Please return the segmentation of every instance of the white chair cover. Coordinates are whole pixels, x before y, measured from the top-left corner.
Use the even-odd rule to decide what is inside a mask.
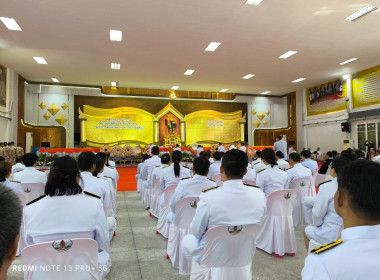
[[[154,166],[150,167],[148,167],[148,179],[143,183],[144,193],[143,202],[145,207],[150,207],[151,197],[152,190],[152,186],[150,180],[152,172],[153,172]]]
[[[305,197],[314,197],[312,190],[312,179],[306,177],[304,178],[296,178],[294,179],[290,182],[289,189],[294,189],[298,190],[298,194],[296,199],[293,204],[293,218],[294,226],[301,226],[306,225],[303,208],[302,203],[302,199]]]
[[[198,279],[228,280],[232,279],[247,280],[251,279],[251,264],[255,251],[255,239],[260,227],[257,223],[253,225],[231,226],[220,226],[214,227],[206,232],[205,243],[201,263],[199,264],[193,260],[190,279],[193,280]]]
[[[139,194],[140,200],[143,196],[141,195],[143,195],[142,190],[142,184],[143,182],[141,178],[138,178],[137,183],[137,191]]]
[[[223,181],[221,179],[221,174],[217,174],[213,176],[212,179],[212,180],[216,182],[217,186],[221,186],[223,185]]]
[[[324,174],[319,174],[316,176],[315,185],[316,186],[320,186],[318,185],[324,182],[328,180],[326,180],[326,175]]]
[[[12,171],[12,176],[14,176],[14,174],[20,171],[23,171],[24,169],[19,167],[18,168],[14,168]]]
[[[172,263],[173,267],[179,268],[179,274],[184,275],[190,274],[191,270],[191,264],[187,262],[187,261],[181,250],[181,243],[182,239],[186,234],[190,234],[190,224],[195,214],[197,202],[199,201],[199,197],[189,197],[181,199],[176,203],[175,208],[175,217],[174,224],[170,225],[168,243],[167,249],[167,253]]]
[[[150,210],[150,214],[154,216],[154,217],[158,217],[159,216],[159,212],[160,206],[159,201],[162,194],[162,192],[160,186],[160,177],[157,177],[155,180],[153,187],[153,190],[151,195]]]
[[[96,241],[91,239],[74,239],[70,240],[60,240],[53,242],[46,242],[32,245],[22,250],[22,257],[24,265],[36,267],[38,271],[26,271],[24,275],[24,280],[68,280],[95,280],[99,279],[98,254],[98,246]],[[53,268],[57,268],[58,264],[60,267],[59,271]],[[44,269],[50,271],[43,271]]]
[[[18,248],[16,254],[16,256],[20,256],[21,254],[21,250],[27,247],[26,238],[25,236],[24,225],[23,219],[22,218],[20,229],[19,235],[20,235],[18,243]],[[17,195],[19,198],[21,202],[22,207],[24,208],[26,205],[26,198],[24,194],[17,193]]]
[[[26,199],[26,203],[28,203],[37,198],[45,194],[44,186],[40,183],[21,183],[21,187],[24,192],[25,197]]]
[[[157,224],[157,232],[164,236],[166,238],[168,238],[169,234],[169,225],[166,221],[166,218],[170,210],[169,204],[172,196],[177,186],[177,184],[173,185],[171,185],[165,188],[164,195],[164,205],[160,208],[159,213]]]
[[[256,246],[261,249],[271,254],[274,252],[278,258],[286,253],[296,254],[296,243],[294,230],[292,213],[293,211],[293,203],[297,196],[298,191],[289,189],[290,190],[282,190],[276,191],[270,194],[267,201],[267,211],[265,215],[259,232],[256,241]]]

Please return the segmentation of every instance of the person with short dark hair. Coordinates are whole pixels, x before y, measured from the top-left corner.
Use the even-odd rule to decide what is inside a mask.
[[[218,151],[219,152],[225,152],[226,149],[225,148],[222,144],[223,143],[219,142]]]
[[[284,160],[284,155],[282,151],[278,151],[275,153],[277,162],[280,169],[285,170],[289,169],[290,167],[289,163],[288,162]]]
[[[159,156],[159,147],[157,146],[153,146],[151,150],[152,156],[151,158],[147,159],[146,159],[141,171],[141,175],[140,177],[143,181],[147,181],[148,180],[148,176],[151,171],[154,167],[162,165],[161,164],[161,160]]]
[[[194,176],[191,178],[185,178],[180,181],[171,199],[170,204],[171,213],[169,213],[167,217],[167,221],[169,224],[174,222],[175,216],[175,205],[181,198],[192,197],[199,197],[199,196],[203,189],[214,187],[217,184],[206,177],[209,171],[210,164],[209,160],[205,157],[200,156],[193,159],[193,170]]]
[[[201,152],[204,151],[203,146],[202,145],[198,145],[196,156],[197,157],[199,157]]]
[[[37,162],[38,157],[35,154],[31,153],[26,153],[22,158],[22,160],[25,166],[25,169],[21,171],[15,173],[13,177],[15,181],[18,181],[22,183],[41,183],[44,187],[47,181],[47,177],[45,173],[40,171],[36,170]]]
[[[311,152],[309,150],[305,150],[301,152],[302,165],[308,168],[313,172],[318,170],[318,163],[315,161],[311,159]]]
[[[320,244],[326,244],[334,241],[337,237],[342,224],[342,220],[336,213],[334,207],[334,195],[338,187],[337,178],[344,168],[346,166],[351,162],[351,159],[344,157],[338,157],[332,161],[331,165],[330,174],[333,178],[333,179],[319,185],[319,191],[316,197],[309,198],[307,197],[303,198],[303,206],[305,210],[305,214],[308,213],[312,213],[312,225],[306,227],[304,236],[306,248],[308,249],[310,239]]]
[[[29,203],[24,209],[24,217],[25,233],[27,245],[64,239],[81,238],[90,238],[97,241],[99,250],[99,265],[106,265],[110,263],[110,256],[104,249],[109,237],[107,230],[107,221],[100,197],[92,193],[82,192],[82,188],[79,184],[80,178],[80,172],[76,161],[67,155],[54,160],[51,166],[45,189],[45,195],[40,197]],[[108,271],[112,267],[108,266]]]
[[[338,156],[338,152],[335,150],[330,151],[334,154],[333,155],[334,158]]]
[[[0,162],[0,183],[7,187],[11,189],[16,193],[20,194],[24,194],[24,191],[23,191],[20,183],[18,182],[10,181],[11,175],[12,175],[11,171],[11,167],[10,163],[6,162]]]
[[[331,163],[334,159],[334,154],[330,151],[328,151],[325,156],[325,160],[323,164],[320,168],[318,172],[320,174],[326,174],[327,171],[330,166]]]
[[[141,173],[142,170],[146,160],[150,158],[152,158],[147,154],[143,154],[142,157],[142,162],[139,163],[137,167],[137,173],[135,177],[137,183],[138,183],[138,179],[140,179]],[[138,192],[140,192],[139,187],[137,191]]]
[[[6,159],[2,156],[0,156],[0,162],[4,162],[5,160]]]
[[[102,159],[104,162],[104,166],[103,171],[96,176],[94,177],[105,177],[110,178],[112,179],[115,190],[117,189],[117,183],[119,179],[119,175],[116,168],[109,166],[106,165],[107,159],[107,154],[103,152],[99,152],[96,154],[96,158],[98,159]]]
[[[275,141],[273,149],[275,152],[280,151],[284,154],[284,160],[286,160],[288,159],[287,150],[287,142],[283,140],[282,141],[283,137],[282,135],[278,135],[277,137],[276,135],[276,143]]]
[[[220,152],[218,151],[213,154],[214,163],[211,164],[209,168],[208,178],[211,179],[213,179],[214,176],[218,174],[220,174],[220,170],[221,160],[222,157]]]
[[[299,178],[312,178],[312,174],[311,170],[305,167],[301,164],[301,157],[299,153],[294,152],[290,154],[289,155],[289,161],[290,163],[293,167],[287,170],[286,170],[288,177],[285,187],[285,189],[289,189],[290,184],[292,180]]]
[[[256,187],[244,185],[242,179],[247,171],[248,158],[247,154],[237,149],[233,149],[225,153],[221,166],[221,175],[223,183],[222,187],[214,187],[203,190],[199,197],[200,199],[197,205],[196,213],[190,226],[191,234],[184,237],[182,243],[182,251],[189,262],[192,260],[199,263],[202,257],[203,251],[205,234],[210,229],[216,226],[223,225],[229,226],[234,225],[260,224],[265,213],[266,205],[266,201],[264,193]]]
[[[7,271],[16,257],[16,253],[18,248],[19,234],[22,218],[22,207],[19,199],[13,191],[6,187],[0,184],[0,214],[1,212],[0,226],[0,279],[7,280]]]
[[[266,165],[263,164],[261,158],[261,152],[262,152],[261,150],[257,150],[255,153],[256,160],[252,161],[251,165],[253,169],[254,169],[256,173],[261,170],[266,168]]]
[[[230,145],[229,150],[236,149],[237,149],[237,144],[238,146],[237,141],[235,141]]]
[[[343,219],[343,230],[341,233],[341,239],[317,250],[313,250],[311,254],[306,258],[304,267],[302,271],[302,280],[330,279],[342,279],[346,280],[363,279],[377,279],[379,274],[380,244],[380,168],[379,164],[364,160],[356,160],[345,166],[338,176],[338,187],[334,197],[334,205],[336,213]]]
[[[271,193],[275,191],[284,189],[288,178],[286,172],[278,168],[278,165],[276,159],[274,149],[267,148],[262,151],[261,155],[261,159],[263,163],[266,167],[263,169],[257,172],[256,185],[262,189],[265,194],[267,198]]]
[[[359,160],[363,160],[365,159],[365,155],[364,152],[359,149],[356,149],[354,152],[356,156],[357,159]]]
[[[243,141],[241,141],[241,147],[238,149],[246,153],[246,149],[245,142]]]
[[[17,156],[16,159],[16,165],[15,163],[12,167],[12,174],[16,173],[17,172],[21,171],[25,169],[25,166],[22,161],[22,157],[21,156]]]
[[[346,157],[350,159],[351,160],[356,160],[356,156],[354,152],[351,148],[349,148],[347,149],[342,151],[340,155],[340,157]]]

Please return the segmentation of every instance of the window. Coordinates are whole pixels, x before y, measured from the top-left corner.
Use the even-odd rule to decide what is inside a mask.
[[[366,134],[366,124],[360,124],[357,126],[358,142],[358,147],[361,148],[365,149],[365,144],[364,146],[366,139],[367,141]]]

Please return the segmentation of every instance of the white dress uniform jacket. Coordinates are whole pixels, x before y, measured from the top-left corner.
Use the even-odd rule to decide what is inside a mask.
[[[229,148],[229,150],[236,149],[236,146],[232,144],[231,144]]]
[[[227,226],[236,225],[259,224],[261,222],[266,210],[266,201],[264,193],[260,189],[244,185],[242,180],[229,180],[224,182],[223,186],[212,189],[201,193],[200,200],[197,205],[196,213],[190,226],[192,235],[185,236],[183,240],[183,250],[187,258],[190,254],[196,262],[200,262],[202,255],[204,244],[204,240],[207,230],[219,225],[223,225]]]
[[[6,180],[2,182],[0,182],[0,184],[2,184],[7,187],[11,189],[17,194],[24,194],[24,191],[22,189],[21,184],[17,182],[14,182],[10,181],[7,177]]]
[[[81,172],[81,176],[80,185],[84,191],[86,191],[97,195],[101,197],[101,202],[105,205],[107,209],[110,207],[110,193],[111,189],[106,181],[100,178],[94,177],[91,172],[83,171],[85,172]]]
[[[309,158],[306,158],[301,164],[306,167],[310,169],[312,171],[316,171],[318,170],[318,166],[317,162]]]
[[[173,162],[170,166],[163,168],[160,178],[160,182],[161,190],[164,191],[167,186],[175,184],[178,184],[182,178],[192,177],[190,175],[190,170],[180,165],[180,175],[179,177],[175,177],[174,170],[174,164]]]
[[[109,166],[104,166],[104,168],[103,172],[98,174],[100,178],[101,177],[107,177],[112,178],[112,180],[116,183],[119,179],[119,175],[116,168],[108,167]]]
[[[17,164],[13,165],[11,170],[12,174],[16,173],[13,171],[17,168],[18,169],[20,169],[20,168],[24,170],[26,168],[24,164],[20,163],[15,163]]]
[[[285,189],[288,189],[291,181],[294,179],[299,178],[303,178],[307,177],[310,178],[312,177],[312,173],[310,169],[305,167],[300,163],[296,163],[293,167],[293,168],[286,170],[288,177],[285,187]]]
[[[148,179],[148,176],[152,169],[156,166],[160,166],[161,164],[161,160],[159,156],[155,155],[154,156],[146,160],[144,165],[141,171],[141,177],[144,181]]]
[[[287,173],[276,166],[276,165],[272,167],[271,166],[270,164],[266,166],[266,169],[258,173],[257,174],[256,181],[256,185],[260,187],[263,191],[264,192],[266,197],[267,197],[273,192],[279,190],[283,190],[287,181]]]
[[[321,244],[325,244],[329,243],[333,241],[337,238],[338,234],[343,222],[340,216],[336,214],[334,206],[334,196],[336,192],[338,187],[337,178],[333,178],[333,180],[320,185],[318,194],[314,200],[314,205],[312,209],[312,216],[313,226],[307,226],[305,231],[307,236],[310,240],[314,240]]]
[[[100,199],[82,193],[77,195],[65,196],[44,197],[37,201],[25,207],[23,213],[25,229],[25,234],[27,245],[31,245],[37,243],[52,241],[63,239],[84,238],[90,238],[96,240],[98,244],[99,254],[99,265],[104,265],[109,261],[110,257],[108,253],[103,250],[109,237],[107,229],[107,223],[103,206]]]
[[[338,245],[318,254],[311,254],[306,258],[304,267],[302,271],[302,280],[354,280],[375,279],[379,278],[380,241],[380,225],[374,226],[360,226],[347,228],[342,231],[341,236],[343,243]]]
[[[221,161],[215,161],[214,163],[210,165],[209,170],[208,176],[206,176],[210,179],[212,179],[214,175],[220,174],[220,171]]]
[[[246,146],[242,146],[238,149],[246,153]]]
[[[286,160],[288,159],[287,152],[287,145],[286,141],[282,140],[278,141],[277,140],[274,144],[274,150],[275,152],[280,151],[284,154],[284,159]]]
[[[256,181],[256,179],[257,175],[255,170],[251,168],[247,167],[247,172],[244,176],[242,180],[243,180],[244,183],[248,183],[251,182]]]
[[[283,159],[278,159],[277,161],[279,168],[280,166],[282,170],[286,170],[290,168],[290,164],[286,161]]]
[[[117,166],[116,165],[114,161],[110,160],[108,160],[108,164],[113,167]]]
[[[372,161],[379,163],[380,163],[380,155],[376,155],[378,156],[373,157]]]
[[[266,166],[261,160],[261,158],[258,159],[252,162],[252,164],[251,164],[253,169],[254,169],[256,173],[266,168]]]
[[[198,150],[197,151],[196,156],[199,157],[200,153],[205,150],[201,147],[200,147],[196,149]]]
[[[22,183],[40,183],[44,186],[45,186],[47,181],[47,177],[45,173],[37,170],[33,167],[26,167],[23,171],[17,172],[15,173],[13,177],[15,181],[19,181]]]
[[[218,148],[218,152],[225,152],[225,147],[222,145],[221,144]]]

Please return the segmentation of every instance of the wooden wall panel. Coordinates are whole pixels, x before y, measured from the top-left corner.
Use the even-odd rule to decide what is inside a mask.
[[[289,127],[282,129],[256,129],[254,132],[254,146],[272,146],[277,135],[286,135],[288,144],[289,147],[289,141],[294,141],[296,144],[292,146],[297,150],[297,137],[296,114],[296,92],[288,93],[288,121]]]

